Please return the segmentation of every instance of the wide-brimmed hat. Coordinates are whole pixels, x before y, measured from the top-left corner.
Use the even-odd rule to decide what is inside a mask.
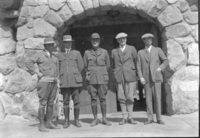
[[[55,44],[55,42],[53,38],[45,38],[44,41],[45,46],[47,44]]]
[[[150,33],[148,33],[144,34],[141,38],[142,39],[149,38],[153,38],[154,36],[154,35]]]
[[[91,38],[87,40],[95,39],[99,39],[102,40],[103,38],[102,39],[98,33],[93,33],[91,36]]]
[[[73,40],[71,35],[64,35],[63,37],[63,41],[69,41],[67,42],[75,41]]]
[[[127,34],[122,32],[122,33],[117,34],[115,38],[116,39],[123,38],[129,36]]]

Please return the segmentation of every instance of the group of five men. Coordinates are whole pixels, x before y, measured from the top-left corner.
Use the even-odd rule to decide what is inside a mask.
[[[53,107],[57,92],[57,89],[60,89],[63,96],[63,106],[65,118],[63,128],[68,128],[70,125],[70,109],[69,104],[71,95],[74,105],[74,114],[75,126],[80,127],[79,116],[80,107],[79,98],[80,89],[83,81],[81,73],[85,68],[86,72],[86,79],[88,83],[88,92],[91,97],[91,106],[94,117],[94,119],[90,126],[96,126],[99,122],[97,115],[97,103],[98,97],[100,102],[102,115],[102,123],[108,126],[112,124],[106,118],[106,96],[108,89],[107,85],[109,80],[108,70],[110,69],[110,58],[107,50],[100,48],[100,43],[102,39],[98,33],[92,33],[90,40],[92,45],[91,49],[85,51],[83,59],[79,51],[72,49],[72,42],[74,41],[70,35],[63,36],[63,45],[64,45],[58,54],[53,54],[55,42],[54,42],[53,38],[46,38],[44,41],[44,50],[34,55],[29,59],[27,60],[26,65],[32,74],[37,74],[39,80],[37,87],[40,105],[39,104],[38,114],[40,122],[39,127],[39,131],[48,132],[47,128],[54,129],[58,129],[60,128],[52,123],[53,115]],[[119,47],[112,50],[111,56],[112,66],[117,84],[117,96],[120,103],[123,118],[119,123],[119,125],[123,125],[127,122],[131,124],[137,124],[132,117],[132,113],[134,102],[134,95],[136,94],[136,90],[138,78],[144,86],[146,96],[147,112],[148,120],[145,124],[149,124],[154,122],[153,115],[153,108],[152,97],[156,106],[156,112],[157,122],[160,124],[164,124],[161,117],[161,83],[163,80],[161,70],[164,70],[168,64],[168,60],[160,48],[152,46],[152,41],[153,35],[148,33],[142,36],[142,39],[145,45],[145,48],[139,51],[138,54],[134,46],[127,45],[127,33],[119,33],[116,37]],[[47,122],[44,121],[45,111],[46,106]],[[39,70],[34,67],[35,62],[38,66]]]

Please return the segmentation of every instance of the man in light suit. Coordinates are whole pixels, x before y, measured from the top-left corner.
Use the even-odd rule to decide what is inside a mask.
[[[77,127],[81,127],[81,125],[79,122],[79,113],[80,109],[79,104],[79,97],[80,89],[82,85],[82,77],[81,73],[84,67],[84,63],[81,55],[79,51],[72,49],[72,42],[75,40],[73,40],[71,35],[67,35],[63,36],[64,49],[61,49],[64,51],[59,52],[57,56],[59,61],[59,65],[60,83],[61,93],[63,96],[63,105],[65,118],[65,122],[63,126],[63,128],[68,128],[70,125],[69,115],[70,113],[69,105],[70,99],[70,94],[72,97],[72,99],[74,103],[74,110],[75,126]]]
[[[136,73],[136,72],[137,52],[134,46],[131,46],[126,44],[127,40],[127,34],[123,33],[119,33],[116,37],[117,40],[119,44],[119,47],[115,49],[112,50],[112,54],[114,75],[117,82],[118,88],[118,93],[117,91],[118,96],[118,100],[120,103],[123,118],[121,122],[119,122],[119,125],[124,125],[127,121],[126,113],[128,112],[128,122],[131,124],[136,124],[136,123],[132,117],[132,113],[134,101],[134,96],[136,93],[137,78]]]
[[[101,110],[103,118],[102,119],[102,123],[109,126],[112,124],[106,119],[106,95],[108,90],[108,86],[107,86],[109,79],[108,74],[108,70],[110,67],[110,61],[109,56],[107,50],[100,48],[100,43],[101,39],[99,34],[97,33],[92,33],[90,41],[91,39],[92,48],[88,50],[86,50],[84,56],[84,60],[86,71],[86,78],[89,83],[88,89],[89,95],[90,93],[91,99],[92,111],[94,116],[94,120],[91,124],[91,127],[96,126],[99,122],[97,115],[97,99],[99,96],[99,100],[101,105]]]
[[[148,121],[144,123],[145,125],[150,124],[154,122],[153,115],[153,103],[152,101],[154,100],[156,113],[157,123],[165,125],[163,124],[166,124],[162,121],[161,114],[161,83],[163,82],[163,78],[161,72],[163,70],[167,67],[168,63],[168,60],[163,52],[161,48],[152,46],[152,38],[155,37],[151,34],[147,33],[142,36],[142,39],[145,45],[145,48],[139,51],[138,54],[137,68],[138,74],[141,84],[143,84],[145,89],[146,97],[147,113]]]

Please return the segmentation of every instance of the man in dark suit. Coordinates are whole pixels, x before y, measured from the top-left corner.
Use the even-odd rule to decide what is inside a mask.
[[[152,98],[153,98],[155,105],[156,114],[157,122],[164,125],[165,124],[162,120],[161,115],[161,83],[163,80],[163,78],[161,72],[163,70],[167,67],[168,63],[168,60],[163,52],[160,48],[152,46],[152,38],[155,37],[151,34],[148,33],[144,35],[143,34],[142,39],[145,45],[145,48],[139,51],[138,54],[137,69],[140,81],[144,86],[145,91],[146,95],[146,99],[147,111],[148,121],[144,123],[146,125],[154,122],[153,115],[153,107]]]
[[[37,88],[39,100],[39,104],[38,115],[40,123],[39,126],[39,131],[45,132],[49,132],[47,128],[54,129],[59,129],[59,127],[54,125],[52,122],[53,118],[53,108],[54,102],[56,98],[57,92],[58,87],[57,86],[58,81],[59,83],[58,76],[58,61],[57,56],[53,54],[55,43],[55,41],[51,38],[45,38],[44,41],[44,50],[35,54],[29,59],[27,61],[25,65],[29,69],[31,74],[37,74],[38,78]],[[45,105],[46,107],[47,121],[46,126],[44,120],[45,112]],[[37,64],[39,69],[35,68],[34,64]]]
[[[118,93],[117,91],[118,96],[118,100],[120,103],[123,119],[119,123],[119,125],[123,125],[127,122],[127,118],[126,115],[128,111],[128,122],[131,124],[136,124],[136,123],[132,117],[132,113],[134,101],[134,95],[136,95],[136,87],[137,83],[136,68],[137,56],[137,52],[134,46],[131,46],[126,44],[127,40],[127,34],[123,33],[119,33],[116,37],[118,44],[119,42],[119,47],[115,49],[112,50],[112,54],[114,75],[118,85]]]
[[[88,81],[89,82],[88,91],[91,96],[91,103],[92,111],[94,116],[94,120],[91,124],[92,127],[98,124],[99,122],[97,115],[97,99],[99,96],[101,106],[101,110],[103,118],[102,123],[106,125],[111,125],[111,124],[106,118],[106,96],[108,88],[107,86],[109,78],[108,75],[108,70],[110,67],[110,61],[109,56],[107,50],[104,49],[99,47],[101,39],[98,33],[93,33],[91,36],[92,49],[86,50],[84,56],[84,60],[86,71],[86,78]]]
[[[64,48],[57,56],[59,61],[59,65],[60,83],[61,93],[63,96],[63,105],[65,118],[65,122],[63,126],[63,128],[68,128],[70,125],[69,115],[70,111],[69,107],[70,97],[71,96],[74,103],[74,110],[75,126],[80,127],[81,127],[81,124],[79,122],[79,113],[80,109],[79,104],[79,98],[80,88],[82,85],[82,77],[81,73],[84,67],[84,65],[82,57],[79,51],[72,49],[72,43],[73,41],[71,35],[65,35],[64,37],[63,35]]]

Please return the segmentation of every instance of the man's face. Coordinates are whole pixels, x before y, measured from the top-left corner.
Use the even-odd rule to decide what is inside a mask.
[[[64,46],[66,49],[70,49],[72,46],[72,41],[63,41]]]
[[[146,46],[148,46],[152,45],[152,38],[144,38],[143,41],[144,42]]]
[[[117,39],[117,43],[118,42],[120,46],[122,46],[126,45],[127,39],[128,38],[125,37]]]
[[[91,39],[91,43],[93,47],[98,47],[100,44],[100,38],[95,38],[97,39]]]
[[[45,44],[44,46],[47,51],[52,52],[53,52],[55,47],[54,48],[54,43],[50,44]]]

